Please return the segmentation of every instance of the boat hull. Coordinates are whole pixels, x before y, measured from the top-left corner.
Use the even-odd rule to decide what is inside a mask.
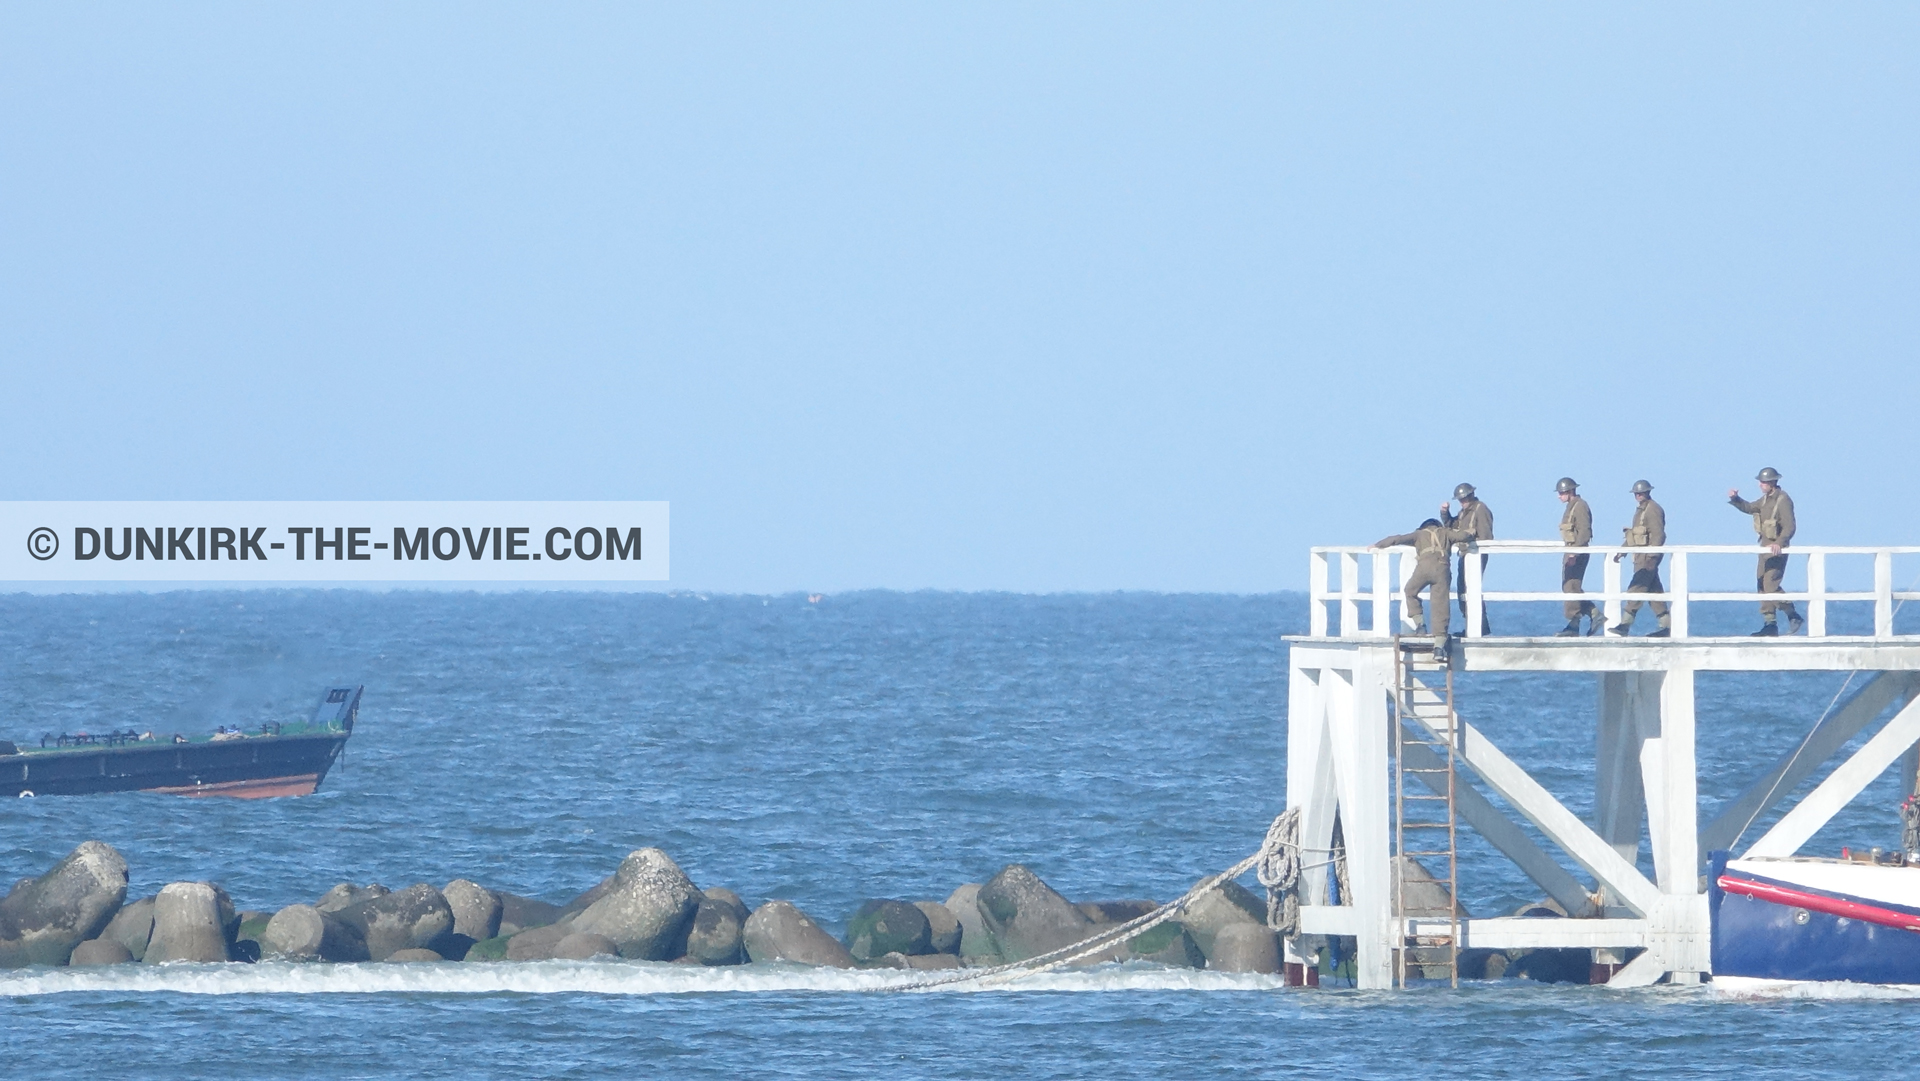
[[[181,795],[262,798],[310,794],[318,788],[344,748],[350,731],[315,734],[268,736],[204,743],[141,745],[0,756],[0,797],[92,794],[141,790]]]
[[[1708,874],[1712,935],[1712,963],[1715,982],[1757,981],[1826,982],[1903,985],[1920,984],[1920,868],[1870,865],[1838,860],[1729,860],[1717,853]]]

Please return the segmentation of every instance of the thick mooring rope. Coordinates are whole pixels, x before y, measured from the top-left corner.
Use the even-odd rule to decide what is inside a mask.
[[[1274,819],[1259,850],[1227,870],[1203,880],[1185,895],[1147,914],[1100,931],[1082,941],[1028,959],[885,987],[889,991],[920,991],[966,983],[993,986],[1056,969],[1110,949],[1178,916],[1190,902],[1257,867],[1260,881],[1268,890],[1268,925],[1275,930],[1291,935],[1298,924],[1298,877],[1303,865],[1299,857],[1299,809],[1290,809]],[[1275,913],[1292,922],[1275,923]]]

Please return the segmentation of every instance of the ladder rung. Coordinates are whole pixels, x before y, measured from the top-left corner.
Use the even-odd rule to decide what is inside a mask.
[[[1407,822],[1402,824],[1401,828],[1408,829],[1450,829],[1454,828],[1454,823],[1425,823]]]

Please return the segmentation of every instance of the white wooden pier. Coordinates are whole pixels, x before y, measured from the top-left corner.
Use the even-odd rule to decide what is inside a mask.
[[[1744,627],[1758,627],[1758,592],[1690,589],[1688,573],[1707,559],[1740,560],[1750,582],[1756,547],[1572,548],[1549,542],[1490,542],[1474,549],[1504,574],[1523,573],[1549,589],[1486,591],[1479,558],[1467,558],[1465,637],[1452,648],[1453,672],[1593,672],[1597,689],[1594,821],[1583,821],[1471,723],[1475,702],[1463,695],[1440,707],[1446,670],[1399,671],[1400,589],[1413,565],[1412,549],[1313,548],[1310,634],[1289,640],[1287,805],[1301,813],[1301,845],[1310,852],[1330,850],[1337,820],[1344,847],[1346,889],[1335,890],[1329,861],[1309,855],[1302,878],[1300,936],[1352,936],[1358,987],[1392,987],[1401,945],[1451,939],[1455,948],[1575,947],[1593,950],[1596,966],[1644,951],[1610,976],[1613,986],[1695,982],[1710,971],[1708,907],[1702,877],[1707,852],[1729,846],[1741,831],[1826,767],[1825,779],[1742,851],[1750,855],[1792,855],[1870,783],[1904,757],[1910,786],[1920,734],[1920,636],[1894,634],[1894,611],[1920,594],[1894,590],[1894,560],[1920,554],[1920,548],[1796,547],[1788,551],[1804,589],[1767,598],[1795,601],[1808,619],[1803,637],[1699,637],[1692,616],[1704,605],[1744,604]],[[1457,764],[1449,807],[1459,820],[1512,861],[1574,918],[1440,918],[1396,913],[1394,879],[1395,724],[1423,726],[1422,738],[1450,743]],[[1801,744],[1752,748],[1753,782],[1712,821],[1701,822],[1697,787],[1694,691],[1697,672],[1853,671],[1858,692],[1827,714]],[[1672,603],[1672,637],[1499,637],[1483,633],[1481,601],[1563,604],[1557,566],[1541,558],[1583,552],[1594,555],[1589,599],[1604,606],[1611,627],[1627,598]],[[1626,594],[1614,556],[1665,552],[1664,594]],[[1870,634],[1829,634],[1829,605],[1872,605]],[[1577,876],[1489,800],[1494,793],[1580,872]],[[1311,964],[1310,940],[1295,936],[1286,944],[1290,978]],[[1890,711],[1893,715],[1852,755],[1835,765],[1828,759]],[[1835,567],[1872,584],[1870,589],[1830,590]],[[1651,878],[1638,868],[1643,821],[1651,841]],[[1414,708],[1395,711],[1394,699],[1405,686]],[[1458,876],[1470,884],[1473,867],[1463,862]],[[1642,636],[1654,621],[1642,612]]]

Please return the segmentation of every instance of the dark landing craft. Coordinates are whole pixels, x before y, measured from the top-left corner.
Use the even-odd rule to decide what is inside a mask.
[[[22,747],[0,740],[0,797],[87,794],[139,790],[190,796],[257,798],[307,795],[315,791],[343,750],[353,730],[363,687],[328,688],[311,720],[289,724],[266,723],[253,733],[226,726],[207,737],[164,736],[133,729],[98,735],[45,737],[41,747]]]

